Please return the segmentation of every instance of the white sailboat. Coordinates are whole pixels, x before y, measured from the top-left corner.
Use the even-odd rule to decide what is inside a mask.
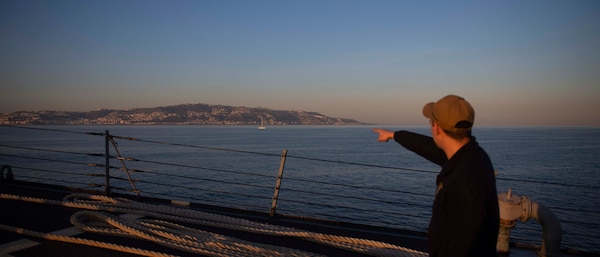
[[[257,128],[260,130],[265,130],[266,128],[265,124],[264,126],[264,121],[261,115],[261,125]]]

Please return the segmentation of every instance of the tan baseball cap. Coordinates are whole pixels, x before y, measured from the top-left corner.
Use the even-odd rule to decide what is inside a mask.
[[[474,110],[470,104],[463,98],[455,95],[448,95],[435,102],[430,102],[424,106],[423,111],[424,116],[434,121],[444,130],[454,132],[461,132],[471,130],[474,123],[474,117],[475,115]]]

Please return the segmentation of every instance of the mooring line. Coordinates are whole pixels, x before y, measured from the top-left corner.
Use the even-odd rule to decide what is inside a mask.
[[[161,205],[150,204],[137,202],[122,198],[114,198],[97,195],[73,194],[68,196],[62,201],[3,194],[0,194],[0,198],[58,205],[89,210],[129,213],[162,219],[164,221],[145,221],[144,226],[149,226],[159,234],[167,233],[167,237],[173,238],[173,234],[181,234],[181,232],[174,232],[173,228],[180,226],[166,221],[172,221],[248,232],[260,234],[295,238],[369,255],[378,256],[426,256],[425,253],[396,245],[372,240],[312,232],[288,227],[256,222],[239,218],[193,210]],[[235,255],[250,254],[246,256],[268,255],[274,255],[278,252],[283,252],[285,256],[312,256],[316,254],[282,247],[266,245],[259,245],[234,238],[226,238],[221,235],[205,234],[209,232],[195,230],[191,231],[186,228],[181,228],[187,245],[177,249],[191,251],[191,244],[200,247],[203,254],[218,256],[225,251],[229,254]],[[109,223],[113,226],[121,227],[127,230],[140,229],[139,224],[128,224],[105,214],[92,212],[85,212],[79,215],[84,217],[93,216],[87,220],[102,220]],[[215,236],[219,238],[218,241],[198,244],[198,241]],[[143,238],[149,239],[157,236],[149,233],[135,231]],[[166,227],[169,232],[165,232],[157,227]],[[172,241],[167,243],[159,242],[168,245],[176,243]],[[249,250],[254,248],[259,252],[253,252]]]

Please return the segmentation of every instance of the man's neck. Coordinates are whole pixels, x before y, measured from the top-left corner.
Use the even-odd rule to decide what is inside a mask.
[[[447,138],[447,142],[446,147],[443,148],[448,160],[450,160],[454,155],[457,152],[465,145],[470,141],[469,137],[461,139],[458,140],[450,138]]]

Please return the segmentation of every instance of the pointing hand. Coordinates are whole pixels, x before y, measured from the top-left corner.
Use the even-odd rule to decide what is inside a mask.
[[[394,132],[386,129],[374,128],[371,130],[374,131],[376,133],[378,133],[378,142],[386,142],[394,138]]]

